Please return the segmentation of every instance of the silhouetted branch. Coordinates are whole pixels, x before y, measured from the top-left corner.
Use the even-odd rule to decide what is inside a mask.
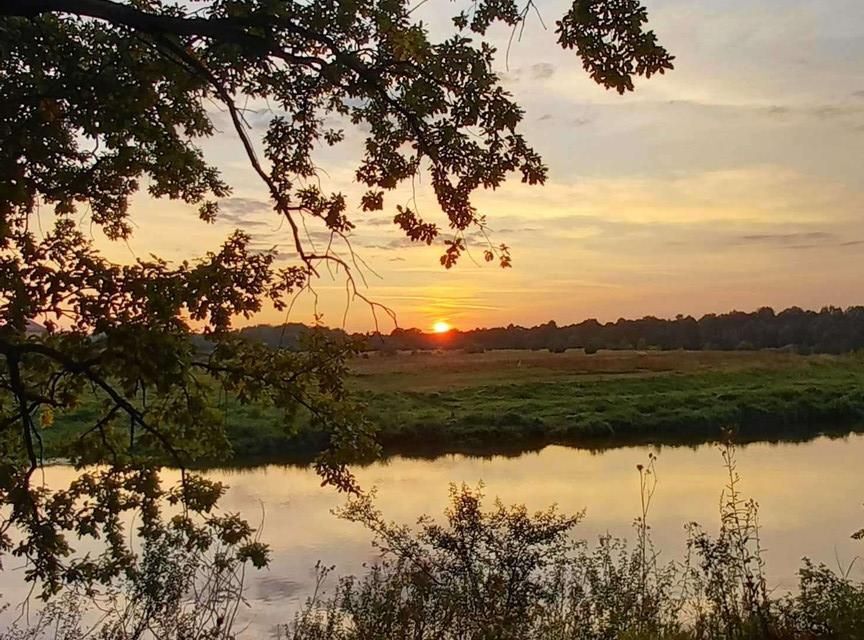
[[[163,433],[158,429],[149,424],[140,411],[133,405],[99,374],[91,368],[98,359],[79,362],[62,352],[41,343],[31,342],[15,344],[0,338],[0,353],[5,355],[10,374],[10,381],[13,387],[20,387],[22,395],[24,387],[20,379],[20,372],[17,367],[22,355],[29,354],[36,354],[52,360],[63,367],[68,372],[82,375],[90,382],[109,396],[116,406],[123,410],[134,422],[158,440],[173,459],[178,466],[183,467],[183,458]],[[35,465],[36,458],[33,449],[32,436],[25,428],[25,442],[31,462]],[[22,407],[21,419],[23,428],[32,426],[29,416]]]

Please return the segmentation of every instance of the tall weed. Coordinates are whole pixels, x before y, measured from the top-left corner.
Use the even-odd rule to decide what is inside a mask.
[[[688,524],[686,553],[680,561],[662,562],[651,536],[650,509],[658,484],[655,456],[639,467],[641,509],[633,523],[634,543],[604,534],[593,545],[572,536],[583,514],[568,517],[552,509],[530,515],[524,506],[507,507],[497,500],[491,510],[483,510],[483,489],[451,486],[450,505],[441,524],[424,515],[414,528],[386,522],[374,505],[374,494],[352,500],[340,515],[372,530],[382,559],[363,576],[342,579],[331,597],[317,591],[294,622],[281,630],[291,640],[770,640],[833,638],[864,639],[864,587],[844,575],[805,560],[799,574],[799,588],[796,594],[774,597],[767,584],[757,503],[744,495],[732,444],[720,448],[728,478],[719,502],[719,527],[714,536],[695,523]]]

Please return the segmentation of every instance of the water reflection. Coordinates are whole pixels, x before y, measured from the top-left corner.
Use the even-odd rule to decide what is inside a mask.
[[[630,537],[630,526],[639,509],[637,464],[645,462],[650,451],[656,452],[659,482],[650,517],[654,539],[666,560],[682,556],[685,523],[696,521],[715,531],[719,498],[727,478],[717,446],[707,444],[694,447],[630,446],[598,452],[555,446],[514,457],[449,455],[432,460],[397,457],[356,470],[361,486],[378,488],[378,505],[389,519],[412,523],[422,513],[440,514],[446,503],[448,483],[485,484],[487,496],[540,509],[554,503],[567,513],[586,509],[586,519],[577,529],[579,536],[590,539],[604,532]],[[849,538],[850,533],[864,525],[861,462],[864,458],[864,435],[853,435],[840,439],[820,438],[804,443],[757,443],[739,447],[737,456],[743,491],[759,503],[770,585],[783,590],[794,585],[796,571],[803,555],[833,565],[850,562],[863,546]],[[358,573],[375,557],[368,534],[358,525],[340,521],[330,513],[345,499],[330,488],[323,488],[313,470],[295,466],[270,465],[244,469],[207,471],[207,475],[231,486],[221,505],[225,510],[238,511],[254,521],[263,513],[264,538],[273,548],[273,562],[267,571],[250,574],[248,596],[251,607],[244,614],[250,625],[244,636],[265,637],[274,624],[288,621],[313,586],[313,567],[317,561],[336,566],[336,574]],[[70,480],[75,472],[62,466],[46,469],[46,482],[55,486]],[[853,575],[864,580],[864,568],[856,566]]]
[[[449,482],[474,484],[483,480],[488,496],[541,509],[555,502],[566,513],[586,509],[587,517],[578,529],[580,535],[590,539],[603,532],[629,537],[631,524],[639,508],[637,464],[645,461],[650,450],[657,452],[659,484],[651,514],[652,532],[664,558],[673,559],[683,552],[685,522],[697,521],[715,530],[719,497],[727,479],[716,445],[692,447],[627,447],[598,452],[553,446],[517,457],[474,458],[455,454],[432,460],[397,458],[356,470],[362,487],[377,487],[380,507],[390,519],[412,523],[420,513],[440,514],[446,503]],[[759,502],[770,584],[782,590],[793,586],[800,559],[805,555],[828,564],[849,563],[862,547],[848,536],[864,523],[864,494],[860,466],[864,456],[864,436],[855,435],[840,439],[819,438],[803,444],[755,443],[738,448],[738,467],[743,479],[743,490]],[[253,578],[250,597],[259,600],[255,622],[266,624],[283,621],[311,586],[311,568],[317,560],[336,566],[336,573],[355,573],[375,558],[366,533],[360,526],[336,520],[330,512],[343,501],[334,491],[320,487],[318,478],[308,469],[271,465],[248,470],[210,473],[232,486],[223,505],[250,514],[261,502],[265,509],[265,536],[275,552],[268,578]],[[291,576],[298,588],[280,591],[288,600],[274,599],[272,576]],[[864,580],[864,569],[856,567],[857,575]]]

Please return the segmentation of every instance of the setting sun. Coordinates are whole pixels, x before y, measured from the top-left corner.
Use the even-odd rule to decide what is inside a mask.
[[[436,333],[445,333],[451,330],[451,325],[444,321],[436,321],[433,326],[433,331]]]

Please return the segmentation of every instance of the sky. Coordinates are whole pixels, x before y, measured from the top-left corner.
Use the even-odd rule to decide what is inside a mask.
[[[352,241],[357,252],[378,276],[368,273],[366,295],[395,311],[399,326],[427,329],[442,319],[459,328],[601,319],[750,310],[763,306],[816,308],[864,303],[864,63],[864,3],[858,0],[647,0],[651,26],[676,59],[673,73],[637,82],[636,91],[623,97],[598,87],[585,74],[575,54],[558,49],[553,31],[531,19],[506,62],[502,52],[495,67],[526,113],[523,131],[550,168],[547,185],[530,187],[513,180],[498,191],[477,193],[474,204],[487,216],[493,242],[510,245],[514,267],[506,270],[482,263],[481,243],[451,271],[439,266],[441,247],[409,246],[390,223],[395,204],[407,204],[412,194],[401,191],[386,199],[383,213],[359,215]],[[104,247],[117,260],[154,253],[173,261],[193,257],[213,248],[238,225],[253,235],[256,245],[290,253],[289,235],[269,206],[266,191],[250,170],[235,138],[225,133],[205,142],[203,149],[233,187],[232,197],[222,202],[222,220],[211,227],[198,221],[194,211],[177,203],[138,197],[133,208],[136,231],[129,244]],[[343,279],[325,273],[318,285],[318,300],[303,295],[288,315],[269,308],[242,324],[313,321],[316,308],[325,324],[360,331],[372,330],[376,322],[368,306],[357,300],[347,306]],[[362,189],[352,179],[364,133],[349,129],[346,143],[317,157],[324,188],[346,193],[354,211]],[[418,12],[436,34],[457,4],[430,0]],[[446,225],[427,184],[418,183],[416,196],[422,216]],[[566,11],[566,2],[550,1],[538,5],[548,26]],[[501,29],[491,35],[503,52],[510,31]],[[391,331],[394,322],[378,312],[380,330]]]

